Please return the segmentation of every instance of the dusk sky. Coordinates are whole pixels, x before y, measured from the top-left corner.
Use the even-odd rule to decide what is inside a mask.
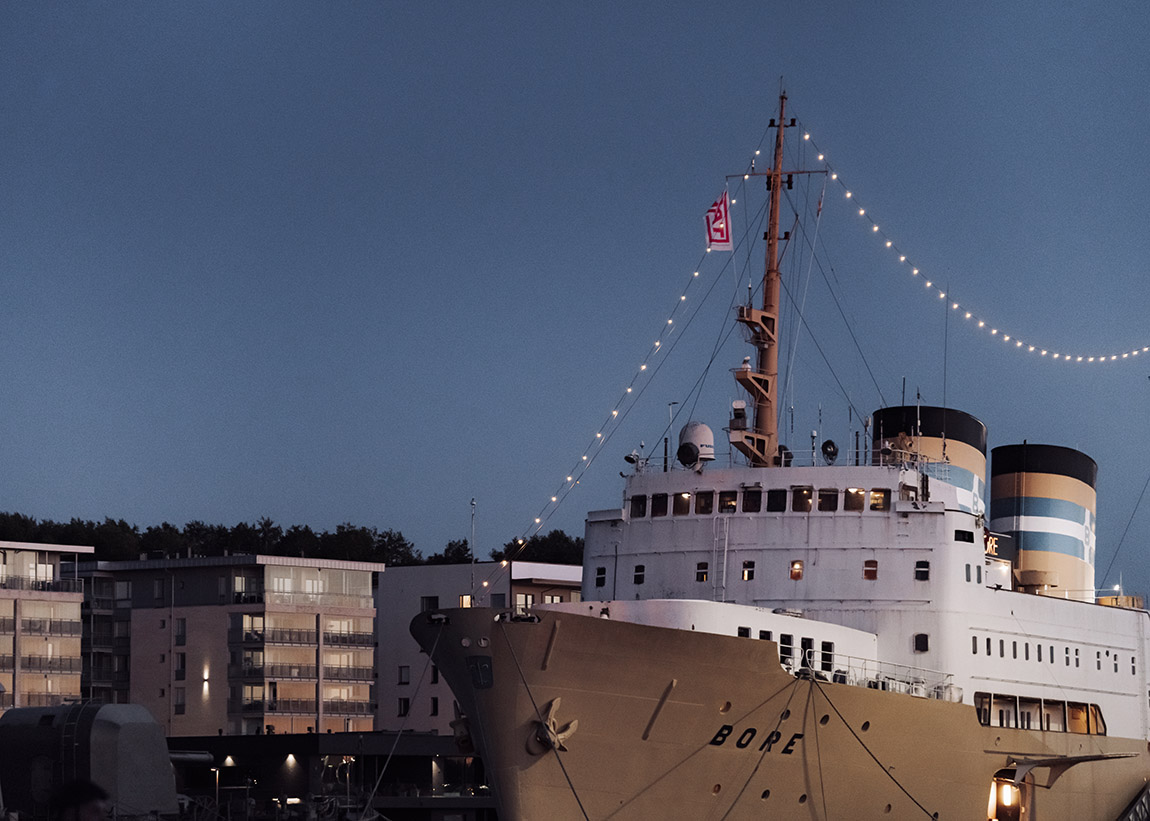
[[[1120,357],[1150,344],[1150,50],[1150,9],[1139,3],[636,3],[163,2],[3,3],[0,14],[0,509],[55,519],[121,517],[138,525],[274,521],[331,530],[341,522],[400,530],[427,555],[470,533],[470,499],[476,498],[479,554],[541,527],[582,535],[585,512],[621,504],[623,456],[641,444],[660,459],[670,401],[715,429],[719,465],[729,460],[724,427],[736,388],[729,372],[750,352],[729,329],[732,307],[762,270],[762,246],[706,255],[702,216],[730,175],[742,174],[776,112],[781,77],[789,96],[788,167],[838,172],[798,177],[784,207],[784,229],[814,210],[826,179],[819,230],[787,250],[785,269],[810,328],[798,336],[783,436],[793,451],[809,450],[810,431],[846,444],[855,429],[843,391],[862,414],[915,397],[971,412],[989,426],[991,447],[1025,440],[1079,448],[1099,462],[1098,582],[1150,593],[1150,500],[1135,508],[1150,471],[1150,355]],[[733,223],[753,236],[764,191],[732,179]],[[1044,358],[1029,349],[1120,358],[1100,364]],[[962,318],[967,309],[1001,330],[995,338]],[[829,295],[828,281],[850,321],[865,363]]]

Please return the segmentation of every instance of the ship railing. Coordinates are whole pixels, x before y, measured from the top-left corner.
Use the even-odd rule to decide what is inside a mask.
[[[783,666],[796,676],[814,677],[835,683],[906,694],[918,697],[955,702],[962,702],[962,688],[954,683],[954,674],[835,653],[828,658],[828,654],[813,649],[798,657],[783,658]]]

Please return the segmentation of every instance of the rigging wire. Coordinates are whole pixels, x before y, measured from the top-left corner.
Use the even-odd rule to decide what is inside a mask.
[[[1120,552],[1135,516],[1150,485],[1150,474],[1143,486],[1142,490],[1128,520],[1125,528],[1113,555],[1103,575],[1101,584],[1104,588],[1109,574]]]

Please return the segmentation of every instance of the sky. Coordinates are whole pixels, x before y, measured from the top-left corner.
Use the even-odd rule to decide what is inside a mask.
[[[1022,352],[961,319],[966,309],[1039,349],[1117,355],[1150,345],[1148,266],[1150,13],[1141,3],[806,3],[56,2],[0,4],[0,509],[53,520],[123,518],[138,525],[274,521],[331,530],[342,522],[402,531],[425,555],[471,533],[472,498],[479,555],[537,527],[581,534],[586,511],[619,506],[627,452],[660,456],[670,406],[715,428],[720,464],[729,459],[722,429],[737,391],[729,373],[749,351],[729,329],[733,305],[762,270],[761,245],[706,255],[702,216],[730,176],[745,172],[786,87],[790,168],[825,172],[797,177],[783,219],[824,206],[784,254],[793,294],[784,363],[793,358],[783,433],[793,451],[809,448],[810,432],[848,442],[862,415],[906,399],[961,408],[987,423],[991,446],[1029,441],[1077,447],[1099,462],[1098,581],[1150,592],[1150,502],[1137,505],[1150,471],[1150,359],[1081,364]],[[735,229],[754,236],[764,191],[731,178]],[[937,285],[926,289],[880,241],[885,236]]]

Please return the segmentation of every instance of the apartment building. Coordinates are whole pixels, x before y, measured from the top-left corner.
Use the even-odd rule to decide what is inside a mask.
[[[61,570],[62,559],[94,552],[92,547],[0,541],[0,710],[15,707],[51,706],[79,698],[81,694],[81,619],[82,585],[80,579],[63,577]]]
[[[377,700],[376,729],[389,731],[406,730],[444,734],[452,734],[451,722],[456,718],[455,700],[449,687],[409,633],[408,626],[415,614],[435,608],[490,607],[525,613],[533,604],[580,600],[582,573],[581,566],[515,561],[466,564],[393,567],[379,577],[376,600],[379,647],[377,655]]]
[[[373,730],[375,655],[373,575],[383,573],[384,564],[260,555],[236,555],[174,559],[80,563],[79,576],[90,581],[86,605],[84,694],[107,701],[130,701],[147,707],[170,736],[228,734],[359,732]]]

